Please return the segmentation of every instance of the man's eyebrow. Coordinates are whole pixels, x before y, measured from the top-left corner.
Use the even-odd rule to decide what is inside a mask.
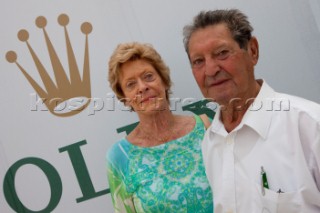
[[[216,50],[229,47],[229,45],[228,44],[224,42],[224,43],[219,44],[214,48],[212,49]]]

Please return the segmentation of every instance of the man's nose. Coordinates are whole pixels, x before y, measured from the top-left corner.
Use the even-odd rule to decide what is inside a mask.
[[[220,69],[220,67],[216,60],[212,59],[213,58],[208,58],[207,60],[206,58],[205,71],[205,75],[208,76],[215,76],[216,74]]]

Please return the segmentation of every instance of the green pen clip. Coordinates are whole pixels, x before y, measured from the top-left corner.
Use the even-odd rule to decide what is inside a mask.
[[[261,168],[261,190],[263,197],[265,194],[265,188],[268,189],[269,189],[269,187],[266,173],[262,165]]]

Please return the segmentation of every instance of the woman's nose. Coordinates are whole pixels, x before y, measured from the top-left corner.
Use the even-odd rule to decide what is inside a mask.
[[[141,80],[139,80],[138,83],[138,91],[139,93],[143,93],[149,89],[147,84],[145,84],[147,83]]]

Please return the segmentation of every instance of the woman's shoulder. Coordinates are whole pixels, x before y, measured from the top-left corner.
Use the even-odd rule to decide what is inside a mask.
[[[201,117],[195,114],[193,115],[176,115],[177,119],[176,118],[177,124],[177,125],[174,130],[174,131],[178,136],[178,138],[183,138],[186,136],[193,134],[194,132],[198,132],[199,129],[203,129],[204,127],[203,121],[202,121]]]
[[[198,124],[198,123],[205,124],[203,125],[207,128],[206,129],[210,126],[212,121],[206,114],[203,114],[199,115],[195,114],[193,115],[177,115],[178,119],[179,120],[180,120],[182,125],[190,125],[194,126]]]
[[[208,129],[211,124],[212,120],[205,114],[201,114],[200,116],[199,114],[199,117],[202,121],[206,129]]]
[[[121,158],[125,157],[128,150],[127,143],[126,139],[124,138],[123,138],[116,142],[108,148],[106,155],[108,161],[116,161],[121,160]]]
[[[182,123],[184,124],[193,122],[195,120],[195,116],[193,115],[175,115],[176,119],[177,122]]]
[[[194,116],[184,115],[175,115],[176,128],[176,132],[180,132],[178,131],[180,130],[184,131],[180,133],[180,137],[182,135],[184,135],[190,132],[194,129],[194,127],[196,124],[196,118],[195,120]]]

